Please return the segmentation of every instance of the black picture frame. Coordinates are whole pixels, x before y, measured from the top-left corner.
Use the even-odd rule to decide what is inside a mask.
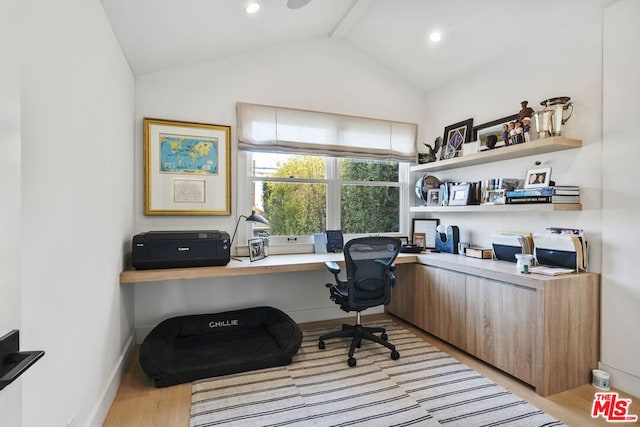
[[[326,230],[327,242],[327,252],[331,252],[336,253],[342,252],[344,245],[344,239],[343,235],[342,230]]]
[[[412,227],[411,236],[417,233],[425,233],[424,249],[435,249],[436,245],[435,241],[436,241],[437,226],[439,225],[439,219],[431,219],[413,218],[412,223]]]
[[[504,142],[503,135],[502,124],[508,124],[518,119],[518,114],[507,116],[488,122],[473,127],[473,141],[479,141],[479,151],[483,151],[489,149],[497,148],[501,146],[507,146]],[[495,135],[497,143],[493,146],[487,144],[490,135]]]
[[[471,141],[472,130],[473,126],[473,118],[468,119],[445,127],[443,139],[443,146],[441,152],[442,159],[449,159],[461,155],[462,147],[463,144]]]

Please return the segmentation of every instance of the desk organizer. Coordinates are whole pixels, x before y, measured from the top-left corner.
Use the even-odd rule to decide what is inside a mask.
[[[13,330],[0,338],[0,391],[14,381],[38,360],[44,355],[44,351],[29,351],[19,352],[19,330]]]

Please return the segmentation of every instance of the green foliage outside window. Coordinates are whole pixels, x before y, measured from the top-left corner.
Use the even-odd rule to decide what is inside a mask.
[[[288,183],[264,182],[262,196],[265,213],[271,224],[270,235],[308,235],[324,232],[326,228],[327,187],[325,184],[292,182]],[[341,227],[344,233],[378,233],[399,231],[399,214],[400,192],[399,188],[385,185],[360,185],[349,184],[341,186]],[[339,164],[339,178],[344,181],[385,182],[398,182],[398,163],[340,159]],[[308,156],[295,156],[278,165],[271,177],[325,179],[325,158]]]
[[[322,232],[326,229],[326,199],[327,189],[325,184],[287,183],[265,182],[263,186],[263,200],[265,212],[271,224],[270,235],[309,235]],[[302,177],[316,179],[325,179],[325,166],[324,159],[319,157],[295,156],[284,163],[278,165],[277,170],[270,176],[275,177],[291,178]]]

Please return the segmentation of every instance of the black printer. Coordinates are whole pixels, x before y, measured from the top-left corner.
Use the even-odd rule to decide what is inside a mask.
[[[152,231],[138,234],[132,237],[132,253],[131,258],[132,266],[136,269],[152,269],[205,266],[222,266],[228,264],[230,260],[230,237],[227,232],[212,230],[202,231]]]

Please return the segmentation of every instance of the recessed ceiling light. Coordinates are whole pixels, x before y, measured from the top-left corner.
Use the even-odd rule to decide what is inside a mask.
[[[248,3],[245,9],[246,13],[251,14],[253,14],[257,12],[260,8],[260,4],[256,2],[252,2]]]
[[[441,33],[437,31],[433,31],[429,36],[430,40],[434,42],[437,42],[441,40]]]

